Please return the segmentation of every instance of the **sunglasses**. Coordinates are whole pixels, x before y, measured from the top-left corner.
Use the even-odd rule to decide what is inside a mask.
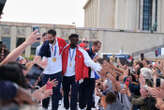
[[[82,41],[85,43],[89,43],[89,41]]]

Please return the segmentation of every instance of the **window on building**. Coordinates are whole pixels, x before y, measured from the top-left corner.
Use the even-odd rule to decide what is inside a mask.
[[[155,3],[155,23],[153,25],[153,30],[156,31],[157,31],[158,21],[157,22],[158,17],[157,19],[158,13],[158,0],[156,0]]]
[[[36,50],[37,46],[41,45],[39,44],[41,43],[37,42],[31,45],[31,55],[35,55]]]
[[[11,39],[10,37],[2,37],[2,41],[3,43],[8,49],[10,52]]]
[[[143,30],[147,30],[147,31],[152,29],[152,1],[154,0],[143,0]]]
[[[17,47],[25,41],[25,38],[17,38],[16,41],[16,47]]]
[[[16,41],[16,47],[17,47],[22,44],[25,40],[25,38],[17,38]],[[23,51],[23,54],[25,54],[25,51]]]

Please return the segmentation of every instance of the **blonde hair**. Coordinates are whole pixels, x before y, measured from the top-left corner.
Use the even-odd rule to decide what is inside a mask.
[[[153,73],[151,69],[147,68],[142,68],[140,71],[144,78],[147,79],[152,79],[153,77]]]
[[[115,56],[113,55],[111,57],[110,55],[110,59],[109,57],[111,63],[115,62]]]

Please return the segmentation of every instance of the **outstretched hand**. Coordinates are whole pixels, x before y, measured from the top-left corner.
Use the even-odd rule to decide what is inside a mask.
[[[50,81],[50,78],[47,82],[46,87],[46,89],[52,89],[52,88],[57,86],[58,82],[58,81],[55,80],[57,79],[54,79]]]
[[[40,101],[52,95],[53,93],[53,87],[56,87],[58,83],[56,80],[57,79],[54,79],[50,81],[50,78],[47,82],[47,84],[46,84],[41,88],[40,89],[35,91],[32,95],[37,101]]]

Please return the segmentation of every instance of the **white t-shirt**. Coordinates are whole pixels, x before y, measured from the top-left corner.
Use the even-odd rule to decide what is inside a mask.
[[[39,52],[42,46],[42,44],[38,45],[40,46],[37,46],[35,54],[37,56],[39,56]]]
[[[46,74],[52,74],[57,73],[62,71],[62,57],[60,53],[59,55],[59,47],[58,42],[56,39],[56,44],[55,45],[49,44],[50,47],[51,57],[46,58],[48,59],[48,64],[43,73]],[[45,58],[44,56],[43,60]]]
[[[65,72],[64,76],[74,76],[75,74],[75,60],[76,52],[76,48],[72,49],[71,47],[69,50],[68,57],[68,61],[66,73]]]

